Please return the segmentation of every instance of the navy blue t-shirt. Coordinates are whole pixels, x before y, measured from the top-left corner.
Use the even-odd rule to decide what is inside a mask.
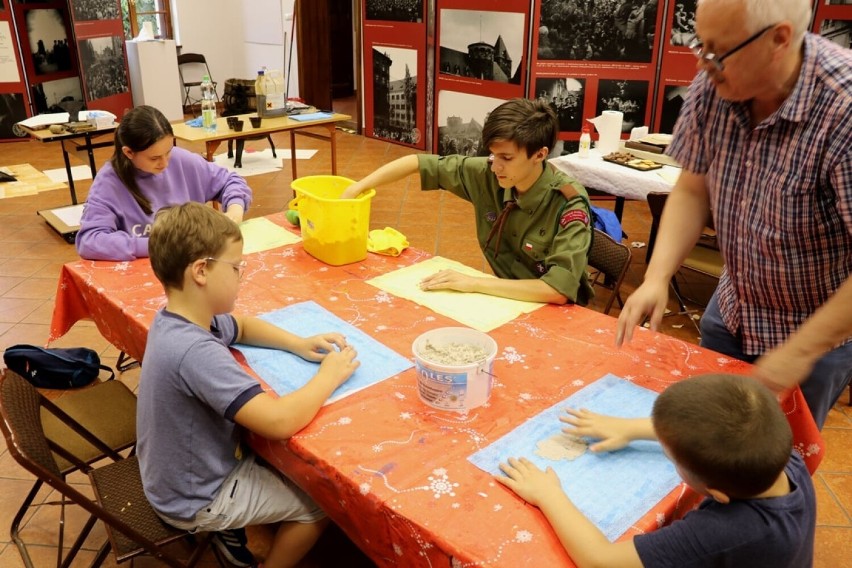
[[[812,567],[816,508],[816,499],[810,475],[799,454],[794,451],[785,469],[790,482],[791,492],[785,496],[763,499],[737,500],[723,505],[709,498],[682,519],[651,533],[634,537],[634,544],[645,568],[669,567],[676,568],[721,567],[777,568],[807,568]]]

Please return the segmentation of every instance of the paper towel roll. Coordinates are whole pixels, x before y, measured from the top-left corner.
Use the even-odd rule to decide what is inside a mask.
[[[603,155],[618,151],[623,120],[623,113],[619,111],[606,110],[599,116],[588,120],[593,123],[599,135],[595,148],[600,151]]]

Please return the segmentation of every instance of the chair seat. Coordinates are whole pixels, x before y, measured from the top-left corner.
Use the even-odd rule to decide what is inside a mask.
[[[716,249],[696,245],[682,264],[683,267],[711,276],[716,278],[720,278],[723,270],[723,263],[721,253]]]

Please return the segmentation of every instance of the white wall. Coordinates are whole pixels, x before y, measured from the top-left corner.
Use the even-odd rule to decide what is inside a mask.
[[[220,98],[223,93],[225,80],[229,78],[252,79],[262,66],[286,72],[284,36],[285,32],[287,36],[286,49],[289,54],[291,29],[295,0],[243,0],[236,2],[232,0],[174,0],[177,39],[183,53],[192,52],[204,54],[214,78],[218,83]],[[294,41],[289,96],[298,96],[298,71],[296,46]]]

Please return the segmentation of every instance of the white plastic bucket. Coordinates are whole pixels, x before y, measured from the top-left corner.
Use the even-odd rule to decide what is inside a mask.
[[[446,327],[425,332],[415,339],[412,346],[415,359],[418,382],[418,392],[421,400],[428,405],[441,410],[467,411],[485,404],[489,399],[491,390],[493,362],[497,352],[497,344],[489,335],[476,330],[459,327]],[[484,356],[476,360],[458,364],[439,363],[429,359],[429,354],[425,351],[427,344],[440,348],[455,344],[477,347],[484,351]]]

